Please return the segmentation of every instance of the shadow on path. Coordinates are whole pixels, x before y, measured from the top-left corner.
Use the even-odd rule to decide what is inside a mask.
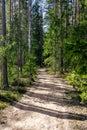
[[[26,109],[26,111],[30,111],[39,113],[47,115],[53,117],[64,119],[77,120],[81,120],[82,121],[87,120],[87,115],[81,114],[77,114],[65,112],[62,112],[54,110],[41,107],[32,105],[30,104],[28,105],[24,103],[18,102],[20,103],[16,103],[16,106],[14,103],[15,107],[16,107],[25,111]]]
[[[37,98],[45,102],[49,102],[47,103],[52,102],[54,104],[56,104],[62,106],[77,106],[86,107],[85,105],[81,105],[79,99],[71,98],[69,97],[68,99],[68,93],[66,97],[65,95],[65,92],[69,93],[73,93],[75,96],[76,92],[72,90],[71,89],[71,88],[67,86],[69,85],[60,84],[56,85],[53,83],[54,84],[48,83],[37,83],[37,82],[33,84],[32,89],[33,87],[33,92],[30,92],[28,89],[28,92],[26,94],[27,96]],[[40,93],[40,91],[48,91],[49,93],[50,94],[46,94]],[[37,90],[38,91],[39,89],[39,92],[34,92]],[[60,95],[61,93],[61,97]]]
[[[47,103],[48,105],[50,101],[51,103],[56,105],[53,105],[58,107],[58,106],[62,108],[66,106],[71,106],[69,107],[76,106],[80,106],[79,101],[77,100],[70,99],[66,94],[65,96],[65,92],[69,92],[72,91],[72,87],[71,89],[70,86],[63,82],[65,81],[61,79],[56,78],[58,79],[53,78],[53,76],[50,80],[50,77],[45,76],[41,75],[41,80],[36,81],[32,86],[32,88],[28,88],[28,90],[26,94],[25,93],[26,98],[31,97],[31,99],[29,99],[32,103],[32,100],[37,99],[37,100],[33,102],[36,102],[43,101],[43,105],[45,103],[44,107],[39,106],[35,105],[33,104],[35,103],[28,104],[30,103],[27,103],[19,102],[12,104],[16,107],[20,109],[25,111],[25,110],[27,111],[34,112],[42,114],[49,116],[54,117],[61,119],[75,120],[79,120],[82,121],[87,120],[87,115],[74,113],[67,112],[63,112],[64,109],[59,109],[59,111],[55,110],[53,110],[54,108],[49,109],[45,107]]]

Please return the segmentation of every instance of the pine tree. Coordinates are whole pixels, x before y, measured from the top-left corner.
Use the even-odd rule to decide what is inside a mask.
[[[7,59],[6,55],[3,56],[2,65],[2,75],[3,79],[2,77],[3,82],[3,86],[4,88],[8,88],[8,78],[7,65]],[[5,7],[5,0],[2,0],[2,33],[4,40],[2,44],[3,47],[5,47],[6,43],[5,44],[6,36],[6,14],[5,10],[6,12]]]
[[[31,44],[32,44],[31,47],[32,50],[34,55],[36,58],[35,63],[40,66],[42,66],[43,62],[43,55],[42,57],[43,51],[43,24],[42,11],[41,7],[39,5],[39,1],[37,0],[34,5],[33,5],[31,14],[32,18],[31,29],[31,39],[32,37]]]

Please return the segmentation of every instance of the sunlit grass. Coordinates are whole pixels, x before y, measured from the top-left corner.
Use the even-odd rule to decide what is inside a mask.
[[[1,110],[9,106],[9,103],[0,101],[0,110]]]
[[[6,108],[4,107],[8,107],[8,106],[13,104],[15,100],[16,101],[19,101],[23,95],[26,91],[26,87],[24,86],[20,86],[16,85],[18,86],[10,86],[8,90],[1,89],[0,92],[0,110]]]

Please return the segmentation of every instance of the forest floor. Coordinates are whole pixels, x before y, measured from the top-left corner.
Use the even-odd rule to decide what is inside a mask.
[[[87,130],[87,107],[82,105],[79,105],[79,101],[75,99],[71,98],[70,93],[75,93],[72,86],[66,84],[68,83],[63,79],[59,78],[56,78],[55,76],[47,74],[47,72],[45,72],[45,69],[40,69],[38,73],[38,77],[36,81],[37,82],[34,82],[32,86],[27,88],[27,92],[24,95],[21,101],[13,104],[13,106],[11,106],[1,111],[0,112],[0,130]]]

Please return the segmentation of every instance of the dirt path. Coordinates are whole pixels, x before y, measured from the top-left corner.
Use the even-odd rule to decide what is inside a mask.
[[[44,69],[39,70],[38,79],[33,85],[33,86],[28,88],[27,93],[23,96],[22,100],[18,103],[14,104],[14,106],[9,107],[4,110],[0,112],[0,130],[87,130],[87,108],[82,106],[79,106],[78,104],[78,100],[77,102],[70,99],[71,98],[64,93],[66,92],[73,91],[72,87],[66,84],[66,82],[62,79],[53,77],[55,76],[49,75],[47,74]]]

